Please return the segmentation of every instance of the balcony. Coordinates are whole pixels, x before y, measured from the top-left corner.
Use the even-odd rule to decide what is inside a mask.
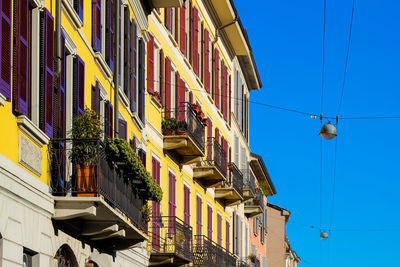
[[[152,217],[149,241],[147,245],[148,250],[151,254],[150,259],[150,265],[179,266],[193,262],[192,228],[192,227],[188,225],[178,218],[173,216],[155,216],[157,217]]]
[[[260,267],[260,260],[257,258],[256,258],[252,260],[252,267]]]
[[[249,170],[249,169],[242,170],[242,172],[244,177],[243,194],[244,201],[246,201],[255,197],[256,192],[255,189],[255,179],[253,175]]]
[[[140,183],[134,185],[134,179],[127,180],[114,167],[110,165],[106,159],[103,142],[96,140],[75,140],[59,139],[51,141],[50,146],[51,174],[51,189],[55,202],[55,213],[52,219],[56,229],[59,229],[99,250],[100,252],[111,253],[117,250],[123,250],[147,239],[147,226],[142,217],[141,209],[146,200],[139,194],[140,188]],[[70,160],[72,152],[82,148],[90,150],[93,164],[90,166],[76,165]]]
[[[197,115],[188,103],[182,103],[180,107],[176,109],[166,110],[164,115],[163,124],[163,132],[164,136],[163,141],[163,149],[169,152],[172,157],[176,159],[179,164],[184,165],[200,162],[205,152],[205,143],[204,136],[205,134],[204,125]]]
[[[259,189],[256,191],[256,195],[255,198],[245,203],[244,207],[244,211],[245,215],[249,218],[256,216],[263,213],[264,202],[264,196],[263,192]]]
[[[237,266],[240,267],[250,267],[250,265],[246,262],[248,261],[238,259]]]
[[[195,235],[194,238],[195,238],[194,255],[193,266],[221,267],[236,267],[236,260],[234,255],[205,236],[201,235]]]
[[[214,187],[219,185],[226,179],[227,171],[227,165],[226,154],[219,143],[214,140],[216,139],[210,136],[207,140],[207,157],[202,161],[200,166],[196,166],[193,170],[193,177],[199,181],[205,188]]]
[[[243,175],[234,163],[229,163],[229,177],[228,181],[224,182],[223,186],[215,189],[215,198],[220,200],[224,206],[232,206],[240,204],[243,200]]]

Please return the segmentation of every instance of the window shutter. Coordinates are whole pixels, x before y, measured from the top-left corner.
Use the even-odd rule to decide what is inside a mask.
[[[186,11],[186,2],[183,2],[182,6],[180,9],[180,49],[183,54],[186,54],[186,17],[185,19]]]
[[[210,38],[209,33],[207,29],[205,29],[204,38],[204,80],[204,85],[207,92],[210,93],[210,78],[209,65],[210,57],[209,59],[210,53]]]
[[[84,102],[84,88],[85,80],[84,82],[85,72],[85,65],[82,59],[77,55],[74,59],[74,106],[75,104],[74,112],[75,116],[84,114],[85,103]]]
[[[192,65],[193,64],[193,60],[194,42],[194,23],[193,8],[191,4],[191,1],[189,1],[189,39],[190,39],[189,46],[189,61]]]
[[[166,117],[170,117],[171,115],[171,62],[169,58],[167,57],[165,60],[166,64],[165,65],[165,113]]]
[[[212,239],[212,208],[211,206],[207,206],[207,218],[208,222],[207,229],[208,229],[207,236],[211,241]]]
[[[160,59],[159,65],[160,63],[159,83],[161,103],[164,108],[165,102],[165,82],[164,78],[165,74],[165,65],[164,54],[162,49],[160,49],[160,54],[159,61]]]
[[[225,247],[228,252],[230,251],[230,225],[228,221],[226,221],[226,242]]]
[[[118,120],[119,134],[119,138],[123,138],[123,139],[127,140],[127,122],[125,120],[121,119]]]
[[[222,144],[220,142],[220,132],[218,128],[215,128],[215,140],[218,144]]]
[[[168,216],[175,216],[176,205],[175,198],[175,177],[170,171],[169,173],[169,212]]]
[[[172,30],[172,25],[171,10],[172,12],[171,8],[166,8],[165,11],[165,25],[167,29],[171,32]]]
[[[129,100],[130,98],[130,91],[131,93],[130,86],[131,86],[130,79],[130,72],[131,56],[130,39],[131,35],[130,28],[130,11],[128,6],[125,6],[124,9],[124,26],[123,24],[124,30],[124,60],[123,58],[124,66],[124,78],[123,76],[124,81],[123,85],[125,94],[126,95]]]
[[[199,18],[198,16],[198,12],[197,8],[194,8],[193,11],[193,54],[193,69],[194,71],[198,76],[199,72],[199,64],[198,45],[199,27],[198,22]]]
[[[93,18],[92,27],[93,27],[92,31],[92,41],[93,49],[97,52],[101,52],[101,0],[93,0],[92,7],[92,20]]]
[[[143,149],[139,149],[139,150],[138,154],[140,159],[141,159],[142,164],[146,167],[146,153]]]
[[[82,22],[83,22],[83,0],[74,0],[74,8]]]
[[[198,235],[202,235],[202,199],[198,196],[196,196],[196,234]]]
[[[106,1],[106,45],[105,58],[107,63],[112,71],[113,71],[114,50],[114,22],[113,18],[114,12],[114,0],[110,0]]]
[[[222,218],[220,214],[217,214],[217,244],[221,246],[222,246]]]
[[[11,22],[12,0],[2,0],[0,4],[0,57],[0,94],[1,94],[8,99],[11,99],[11,37],[11,29],[12,27]]]
[[[180,95],[180,91],[181,81],[180,76],[178,71],[176,71],[175,76],[175,106],[176,116],[175,116],[178,120],[182,120],[182,116],[180,106],[180,99],[181,99]]]
[[[139,117],[144,125],[145,123],[145,44],[142,38],[139,41],[139,100],[138,110],[139,112]]]
[[[57,134],[57,138],[65,138],[66,136],[66,108],[65,101],[66,103],[65,92],[65,79],[66,75],[65,70],[66,63],[65,42],[65,37],[63,33],[61,35],[61,72],[59,78],[59,85],[60,83],[58,94],[58,112],[57,110],[58,118],[57,122],[58,121],[57,125],[58,127]]]
[[[14,48],[16,52],[14,61],[15,63],[14,67],[14,71],[16,72],[14,84],[14,112],[17,114],[23,114],[28,116],[29,96],[29,48],[30,50],[28,38],[29,24],[29,0],[16,0],[16,5],[17,9],[16,14],[16,20],[18,20],[15,24],[15,46]],[[6,6],[8,3],[2,3]]]
[[[188,225],[190,225],[190,190],[185,184],[184,186],[184,222]]]
[[[207,159],[208,161],[212,161],[213,159],[213,142],[211,138],[213,137],[212,132],[213,128],[211,119],[209,118],[207,118],[208,122],[207,127]]]
[[[136,68],[137,60],[137,28],[136,23],[133,19],[130,26],[130,61],[131,59],[130,66],[130,109],[132,112],[136,112],[137,100],[136,98],[137,94],[137,66]]]
[[[223,63],[222,75],[223,79],[222,78],[223,85],[222,83],[223,89],[222,95],[223,103],[223,115],[226,122],[228,119],[228,109],[227,111],[228,103],[228,89],[227,72],[227,68],[225,64]]]
[[[54,85],[54,69],[53,71],[54,63],[54,21],[52,16],[47,9],[41,13],[41,38],[40,57],[41,55],[40,64],[41,77],[40,94],[40,100],[41,105],[40,110],[40,128],[52,139],[53,133],[53,107]]]
[[[230,126],[231,124],[231,101],[232,103],[231,94],[231,75],[229,75],[228,82],[228,120]]]
[[[150,33],[150,40],[147,44],[147,89],[150,94],[153,94],[154,92],[154,38]]]
[[[193,94],[191,90],[189,93],[189,103],[192,104],[193,104]]]
[[[214,52],[214,74],[213,73],[214,81],[214,99],[216,107],[218,108],[220,107],[219,100],[219,94],[220,96],[219,87],[219,62],[220,64],[219,55],[219,49],[218,51],[215,47]]]
[[[131,148],[133,149],[136,154],[136,138],[134,137],[131,139],[130,139],[129,143]],[[154,179],[154,176],[153,177]]]
[[[100,93],[100,85],[99,81],[96,81],[95,86],[95,98],[94,105],[95,109],[94,109],[100,117],[100,104],[101,100]]]
[[[111,102],[107,100],[107,101],[105,104],[105,126],[106,136],[110,138],[112,138],[113,134],[113,108]]]

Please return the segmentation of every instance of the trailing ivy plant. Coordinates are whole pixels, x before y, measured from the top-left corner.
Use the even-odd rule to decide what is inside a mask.
[[[258,185],[266,197],[267,196],[269,195],[269,190],[267,181],[263,180],[261,181],[260,182],[259,180]]]
[[[107,160],[115,165],[118,170],[122,170],[125,179],[131,180],[135,178],[144,182],[146,187],[145,193],[148,198],[152,200],[160,202],[163,194],[161,188],[146,169],[138,155],[135,152],[129,145],[125,139],[119,138],[115,138],[111,139],[107,138],[105,141],[106,147],[106,154]]]

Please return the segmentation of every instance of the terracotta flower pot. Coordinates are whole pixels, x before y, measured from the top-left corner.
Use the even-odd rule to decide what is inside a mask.
[[[98,177],[97,166],[92,166],[79,164],[76,166],[77,170],[77,180],[76,187],[77,195],[77,196],[82,197],[92,197],[97,195],[98,187],[97,188],[98,182]],[[83,193],[86,192],[88,193]]]
[[[178,130],[176,131],[177,135],[188,135],[187,131],[182,130]]]

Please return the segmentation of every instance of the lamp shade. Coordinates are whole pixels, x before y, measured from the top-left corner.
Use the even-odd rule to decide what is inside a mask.
[[[335,126],[330,123],[327,123],[321,127],[320,133],[319,133],[321,137],[327,140],[333,139],[333,138],[337,136],[337,131],[335,127]]]

